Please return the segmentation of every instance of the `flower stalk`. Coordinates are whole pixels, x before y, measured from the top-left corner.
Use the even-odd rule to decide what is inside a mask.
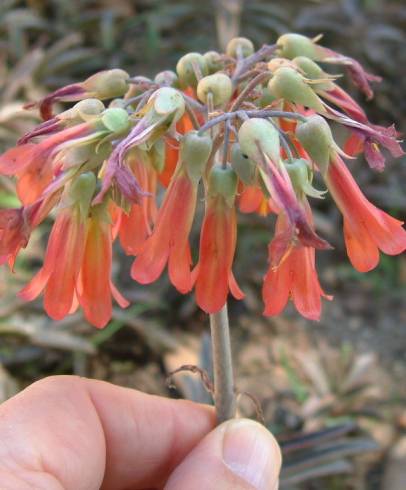
[[[214,385],[214,396],[217,420],[218,424],[235,417],[236,409],[236,397],[235,393],[230,336],[227,304],[225,304],[223,308],[217,313],[210,314],[210,322],[212,350]]]

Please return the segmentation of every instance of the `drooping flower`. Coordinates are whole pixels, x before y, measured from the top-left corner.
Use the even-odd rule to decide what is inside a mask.
[[[92,216],[88,217],[89,208],[96,184],[94,173],[88,172],[77,177],[64,193],[58,214],[49,237],[44,264],[31,281],[20,291],[19,297],[30,302],[44,292],[44,308],[48,315],[57,321],[76,310],[79,304],[84,308],[86,318],[97,327],[103,327],[111,317],[111,294],[118,298],[123,307],[126,303],[110,283],[111,263],[111,225],[104,214],[96,208],[92,208]],[[105,294],[106,278],[108,276],[109,298]]]
[[[280,314],[286,306],[289,299],[291,299],[299,313],[310,320],[319,320],[321,313],[321,298],[332,299],[332,297],[325,294],[320,285],[315,265],[315,248],[303,246],[299,243],[293,245],[278,266],[271,265],[275,262],[273,242],[269,248],[269,259],[270,267],[264,278],[262,293],[265,305],[264,316],[274,316]],[[277,219],[276,232],[276,238],[290,234],[289,229],[290,225],[286,215],[280,214]]]
[[[103,328],[109,321],[112,315],[112,296],[122,308],[126,308],[129,304],[127,300],[123,297],[111,280],[112,260],[112,232],[109,214],[104,205],[100,205],[93,208],[87,223],[86,235],[81,266],[77,282],[76,289],[77,301],[83,309],[84,314],[87,320],[93,325],[99,328]]]
[[[279,210],[284,211],[291,224],[290,229],[292,233],[291,240],[297,239],[305,246],[312,246],[318,249],[324,249],[331,248],[329,244],[317,235],[309,222],[303,208],[297,198],[292,183],[285,165],[281,163],[280,156],[279,135],[276,129],[268,122],[262,119],[257,120],[253,118],[243,123],[239,131],[239,139],[241,147],[252,160],[257,162],[263,183]]]
[[[403,226],[403,222],[392,217],[372,204],[363,194],[343,161],[338,154],[333,154],[325,178],[326,184],[331,194],[342,214],[344,219],[344,235],[347,253],[354,268],[361,272],[366,272],[376,267],[379,262],[379,250],[389,255],[397,255],[406,250],[406,232]]]
[[[369,202],[363,194],[340,156],[327,122],[321,116],[314,116],[297,128],[297,136],[314,162],[319,168],[324,180],[344,219],[344,234],[348,257],[356,270],[366,272],[376,267],[379,262],[379,250],[389,255],[396,255],[402,253],[406,248],[406,232],[402,226],[402,222],[392,217]]]
[[[218,311],[225,305],[229,292],[237,299],[241,299],[245,296],[238,286],[232,271],[237,235],[236,212],[234,202],[237,189],[237,180],[235,172],[230,168],[222,168],[215,165],[210,173],[205,215],[201,231],[200,239],[199,260],[193,272],[195,280],[195,290],[196,302],[205,313],[214,313]]]
[[[184,136],[181,143],[178,166],[166,192],[164,200],[158,213],[152,235],[147,239],[132,267],[131,272],[132,278],[143,284],[147,284],[156,280],[162,273],[167,263],[169,276],[172,283],[179,291],[184,293],[191,290],[192,286],[191,268],[191,256],[189,242],[189,236],[195,212],[197,196],[198,185],[211,150],[211,141],[209,137],[199,135],[194,130]]]
[[[80,177],[65,194],[67,203],[59,212],[50,234],[43,266],[29,283],[20,293],[20,297],[29,301],[34,299],[44,290],[44,308],[50,317],[57,320],[66,316],[72,309],[76,302],[75,288],[78,278],[82,261],[86,234],[87,214],[90,201],[96,185],[94,174],[87,174]],[[75,198],[80,190],[81,194],[80,205]]]

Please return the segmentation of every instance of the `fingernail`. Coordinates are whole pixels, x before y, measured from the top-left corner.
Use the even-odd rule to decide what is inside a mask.
[[[244,419],[227,421],[226,429],[223,440],[223,458],[224,462],[232,472],[247,482],[258,490],[272,490],[277,489],[278,483],[278,478],[281,462],[281,458],[279,449],[275,440],[266,428],[255,422]]]

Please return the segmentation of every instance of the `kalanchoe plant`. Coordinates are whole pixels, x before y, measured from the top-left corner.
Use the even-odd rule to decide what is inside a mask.
[[[20,139],[17,145],[0,156],[0,174],[15,177],[22,208],[0,210],[0,260],[12,268],[17,255],[27,244],[33,231],[55,208],[57,216],[48,241],[44,265],[19,295],[29,301],[44,293],[44,308],[50,317],[58,320],[81,307],[88,322],[101,329],[111,318],[113,297],[123,308],[128,304],[111,281],[113,241],[119,240],[125,252],[136,257],[130,275],[139,283],[148,284],[159,278],[166,266],[173,286],[184,295],[194,289],[197,305],[211,316],[214,368],[214,394],[219,421],[234,415],[235,406],[226,305],[229,292],[238,300],[244,297],[232,270],[237,240],[237,211],[277,215],[274,233],[270,231],[269,268],[263,283],[264,315],[281,314],[290,297],[302,316],[316,321],[321,315],[321,297],[332,299],[321,288],[316,270],[316,251],[332,248],[316,231],[310,203],[314,199],[323,199],[325,192],[313,186],[314,175],[320,176],[344,217],[344,236],[349,260],[358,271],[365,272],[377,267],[380,251],[394,256],[406,250],[406,233],[401,223],[370,203],[360,190],[344,160],[362,151],[373,170],[384,169],[383,147],[394,156],[403,155],[396,130],[371,124],[360,105],[336,83],[337,76],[327,73],[329,64],[340,64],[369,99],[373,94],[370,83],[380,79],[365,72],[358,62],[321,46],[318,42],[298,34],[286,34],[255,52],[252,42],[243,38],[232,39],[224,53],[188,53],[179,60],[175,71],[160,72],[153,81],[141,76],[132,77],[118,69],[97,73],[83,82],[62,88],[28,107],[39,107],[44,122]],[[189,238],[201,189],[204,193],[205,213],[201,227],[198,263],[193,264]],[[350,131],[343,151],[336,145],[328,122],[334,121]],[[69,110],[53,115],[56,103],[76,102]],[[156,199],[161,187],[165,192],[160,207]]]

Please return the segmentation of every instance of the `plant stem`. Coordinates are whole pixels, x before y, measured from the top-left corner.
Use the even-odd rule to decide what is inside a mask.
[[[214,383],[214,396],[217,419],[218,424],[235,417],[236,405],[231,350],[227,304],[225,306],[218,312],[210,315],[210,322],[212,346],[213,369]]]

